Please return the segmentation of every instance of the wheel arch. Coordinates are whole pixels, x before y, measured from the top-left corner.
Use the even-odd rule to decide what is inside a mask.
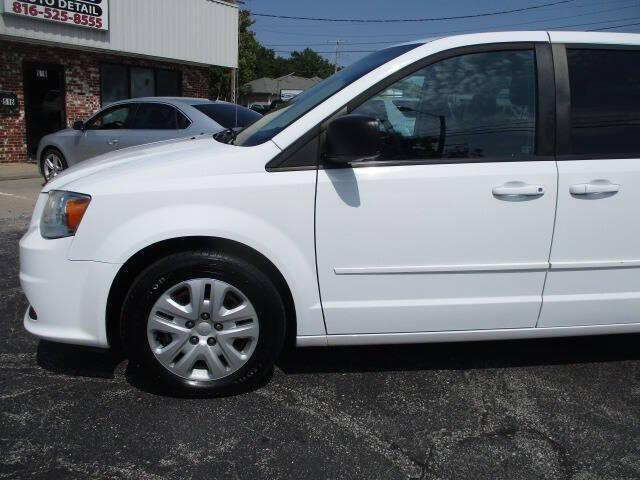
[[[130,287],[138,275],[151,263],[171,253],[190,250],[207,249],[228,253],[237,254],[249,259],[264,270],[274,282],[284,303],[286,315],[285,346],[294,346],[297,332],[297,320],[295,306],[291,289],[285,278],[276,265],[264,255],[253,248],[239,242],[225,238],[208,236],[187,236],[162,240],[147,246],[130,257],[121,267],[116,275],[109,291],[105,315],[107,339],[111,347],[120,350],[122,346],[120,332],[121,308]]]

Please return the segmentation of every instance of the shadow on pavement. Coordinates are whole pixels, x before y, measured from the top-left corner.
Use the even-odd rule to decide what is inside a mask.
[[[286,374],[311,373],[433,370],[457,370],[491,368],[509,368],[544,365],[554,365],[592,363],[640,359],[640,334],[616,335],[546,339],[395,345],[346,347],[321,347],[296,349],[285,353],[277,364]]]
[[[191,391],[187,393],[171,390],[161,387],[154,379],[144,375],[140,372],[138,367],[129,363],[126,370],[126,378],[128,383],[135,388],[147,393],[164,397],[181,398],[212,398],[212,394],[203,393],[199,393],[195,391]],[[271,379],[274,371],[272,370],[251,384],[231,395],[220,395],[223,396],[233,396],[257,390],[268,384]]]
[[[79,377],[114,379],[116,370],[126,358],[121,352],[57,343],[41,340],[38,345],[36,357],[38,365],[47,371],[68,376]],[[186,395],[164,389],[153,378],[149,378],[141,373],[139,367],[127,362],[124,374],[127,382],[135,388],[151,394],[178,398],[185,397],[197,397],[202,395],[191,393]],[[246,390],[250,391],[260,388],[269,382],[272,375],[272,371]]]
[[[432,370],[456,370],[494,368],[510,368],[531,366],[594,363],[640,359],[640,334],[525,340],[398,345],[291,349],[283,353],[276,365],[286,374]],[[37,363],[46,370],[67,375],[100,378],[114,378],[115,369],[125,359],[122,354],[109,351],[40,341],[37,351]],[[149,393],[167,395],[150,380],[141,375],[135,366],[128,365],[125,374],[128,382],[133,386]],[[268,376],[256,389],[269,381]]]
[[[118,364],[123,360],[123,356],[111,351],[58,343],[41,340],[38,345],[36,356],[38,365],[46,370],[56,373],[74,376],[97,378],[114,378],[114,372]]]

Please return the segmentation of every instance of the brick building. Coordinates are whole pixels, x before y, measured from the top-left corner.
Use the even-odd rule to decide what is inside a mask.
[[[208,97],[208,70],[211,65],[237,68],[237,7],[234,2],[212,0],[105,0],[0,0],[0,47],[0,162],[36,161],[35,154],[39,139],[46,134],[69,126],[76,120],[85,120],[103,106],[117,100],[146,96],[171,96]]]

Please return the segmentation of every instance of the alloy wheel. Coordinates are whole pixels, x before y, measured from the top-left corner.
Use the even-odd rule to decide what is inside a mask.
[[[147,325],[147,336],[149,345],[157,360],[167,369],[176,375],[189,380],[208,381],[220,379],[238,371],[251,357],[256,347],[259,335],[259,325],[257,313],[248,298],[237,288],[220,280],[209,278],[199,278],[185,281],[171,287],[165,291],[155,303],[149,315]]]
[[[64,168],[62,160],[58,154],[51,152],[46,155],[43,164],[43,173],[46,180],[48,181],[58,175]]]

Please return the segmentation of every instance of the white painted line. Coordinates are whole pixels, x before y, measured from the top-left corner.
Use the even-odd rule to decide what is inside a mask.
[[[20,199],[25,200],[31,200],[30,198],[22,196],[4,192],[0,192],[0,196],[6,196]]]

